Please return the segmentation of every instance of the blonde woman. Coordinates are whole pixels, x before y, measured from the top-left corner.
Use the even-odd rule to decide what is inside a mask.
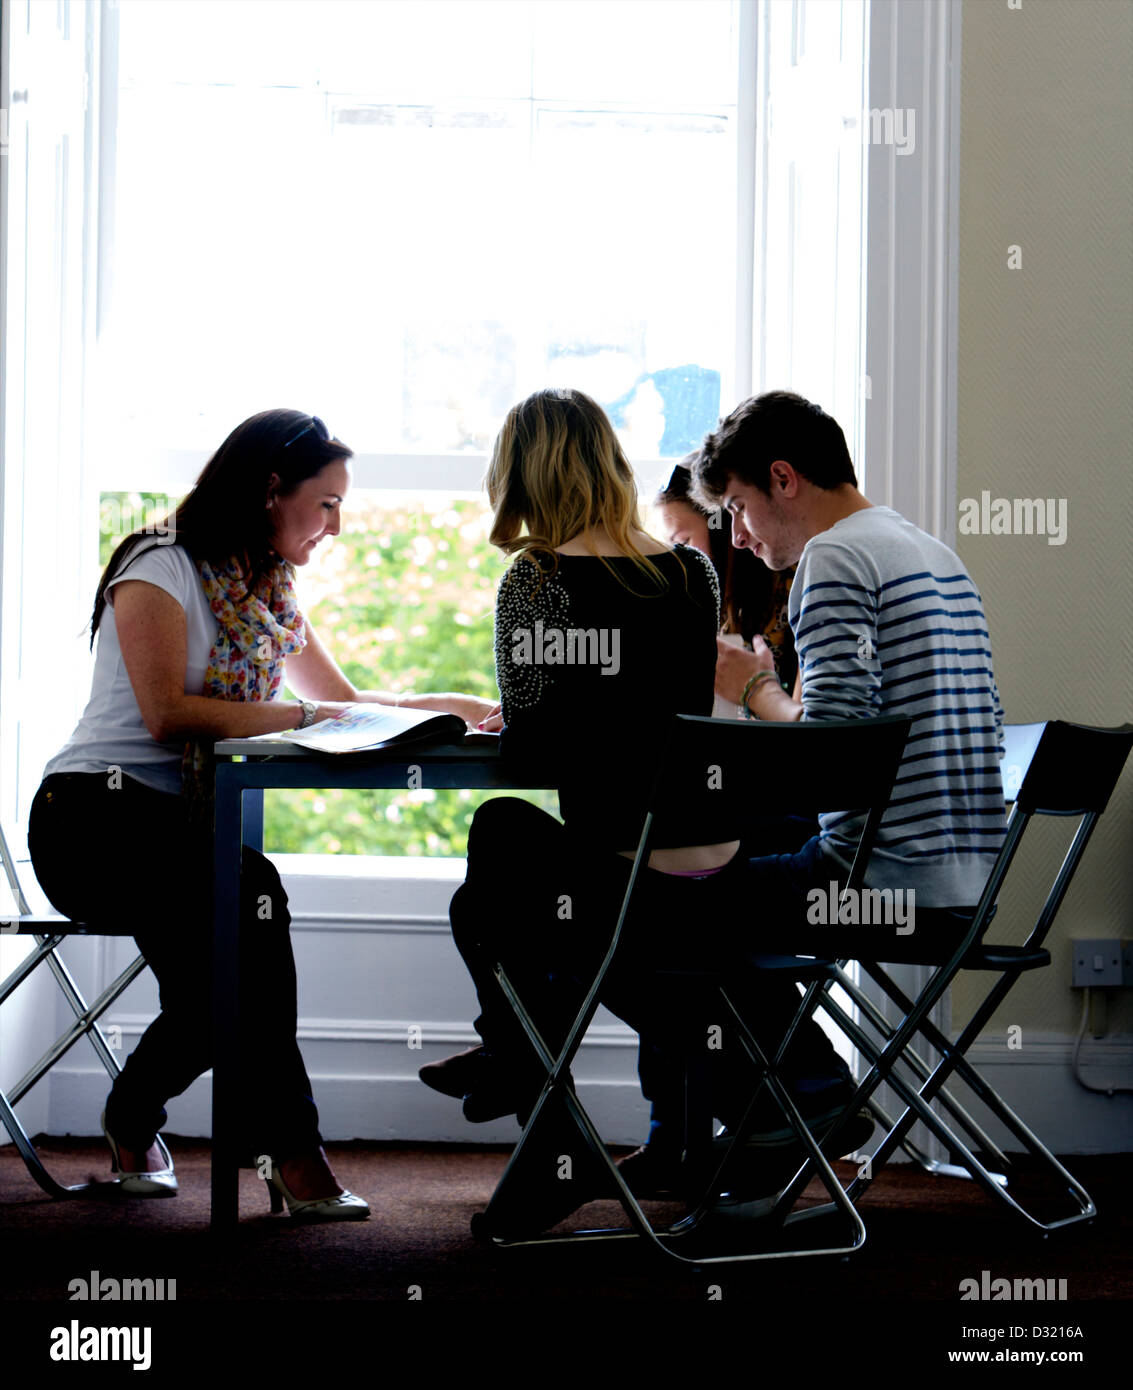
[[[641,529],[634,476],[608,419],[594,401],[576,390],[546,390],[533,395],[510,411],[493,449],[486,485],[495,516],[490,540],[515,560],[499,585],[494,652],[502,703],[501,755],[518,769],[558,788],[562,823],[519,798],[495,798],[478,809],[470,831],[467,879],[450,906],[454,938],[477,986],[482,1012],[475,1025],[484,1045],[421,1069],[422,1081],[464,1102],[464,1114],[473,1122],[526,1111],[542,1084],[537,1062],[491,974],[491,960],[502,959],[552,1047],[560,1042],[608,940],[640,832],[659,749],[675,712],[706,715],[712,711],[719,593],[709,558],[686,546],[668,546]],[[650,931],[666,922],[686,925],[720,912],[740,863],[732,828],[702,818],[694,830],[684,823],[660,823],[634,920]],[[635,978],[614,977],[608,1001],[636,1026],[648,1023]],[[546,1135],[552,1149],[576,1154],[576,1177],[584,1173],[589,1155],[553,1116]],[[535,1204],[545,1220],[582,1200],[578,1184],[553,1184],[556,1210]],[[650,959],[649,943],[631,944],[626,958]]]

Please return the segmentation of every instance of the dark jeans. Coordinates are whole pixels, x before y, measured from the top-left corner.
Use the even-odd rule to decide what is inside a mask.
[[[643,1096],[652,1102],[649,1142],[656,1147],[680,1148],[683,1144],[684,1106],[684,1069],[673,1066],[664,1049],[643,1036],[639,1043],[638,1072]],[[784,873],[783,867],[752,867],[756,858],[767,860],[796,855],[818,834],[817,820],[791,815],[755,815],[745,825],[746,838],[739,851],[740,859],[749,862],[747,872],[757,877]],[[812,1039],[810,1076],[800,1076],[796,1067],[795,1089],[821,1086],[837,1079],[843,1079],[847,1072],[839,1058],[832,1060],[821,1043]],[[773,905],[765,900],[758,905],[765,914]]]
[[[122,1146],[143,1151],[166,1121],[165,1103],[212,1066],[212,845],[208,832],[191,825],[184,799],[149,788],[125,775],[66,773],[44,779],[30,812],[28,843],[38,881],[57,910],[71,918],[133,936],[159,982],[161,1011],[127,1060],[107,1101],[107,1128]],[[250,1157],[267,1153],[278,1161],[315,1150],[321,1141],[312,1089],[296,1042],[297,998],[287,899],[275,867],[261,854],[244,849],[240,922],[240,1036],[241,1145]]]
[[[677,1085],[686,1056],[708,1057],[715,1114],[727,1122],[735,1118],[750,1095],[752,1071],[734,1039],[710,1050],[708,1028],[724,1025],[714,988],[698,977],[666,973],[706,966],[727,970],[731,992],[763,1048],[774,1053],[799,1005],[795,984],[752,968],[747,957],[758,948],[760,922],[800,913],[813,867],[806,849],[802,856],[785,854],[750,861],[742,852],[720,873],[698,880],[643,870],[619,954],[603,986],[601,1002],[632,1026],[651,1045],[646,1097],[679,1115]],[[594,849],[545,812],[515,798],[495,798],[478,809],[470,829],[467,878],[449,907],[454,939],[476,984],[482,1012],[475,1025],[486,1046],[538,1081],[538,1063],[491,972],[492,960],[500,959],[552,1050],[560,1046],[610,941],[631,867],[630,860]],[[785,1077],[828,1079],[841,1073],[841,1064],[822,1030],[811,1022],[799,1031],[782,1065]]]

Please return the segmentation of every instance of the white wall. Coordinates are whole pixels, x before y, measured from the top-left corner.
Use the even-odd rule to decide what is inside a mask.
[[[292,934],[300,981],[299,1040],[311,1077],[326,1139],[505,1142],[519,1137],[514,1119],[473,1126],[463,1119],[460,1104],[425,1087],[416,1077],[418,1067],[478,1041],[470,1026],[477,1009],[475,992],[452,941],[447,920],[448,901],[465,874],[463,861],[418,861],[273,855],[283,876],[293,918]],[[648,1131],[648,1112],[636,1080],[636,1035],[603,1011],[590,1031],[573,1070],[582,1098],[609,1142],[642,1143]],[[94,1134],[107,1083],[89,1046],[81,1044],[53,1070],[46,1128],[53,1134]],[[129,962],[132,942],[108,938],[70,943],[66,949],[82,985],[99,989]],[[106,1024],[121,1029],[123,1054],[129,1054],[156,1006],[156,987],[147,971],[107,1016]],[[208,1079],[202,1079],[169,1107],[169,1133],[206,1137],[211,1131]],[[409,1047],[410,1029],[421,1028],[421,1050]],[[414,878],[392,878],[411,862]]]

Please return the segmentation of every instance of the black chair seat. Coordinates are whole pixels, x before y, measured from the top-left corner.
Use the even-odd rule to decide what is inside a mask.
[[[965,957],[963,964],[965,969],[986,970],[1001,970],[1012,969],[1027,970],[1044,967],[1050,964],[1050,953],[1046,948],[1018,946],[985,944],[976,948]]]
[[[114,923],[103,925],[79,922],[57,915],[23,915],[0,918],[0,934],[84,936],[90,935],[131,937],[134,933],[128,928]]]
[[[749,964],[758,970],[784,973],[788,973],[796,980],[825,979],[832,973],[836,963],[834,959],[823,957],[759,953],[749,957]]]

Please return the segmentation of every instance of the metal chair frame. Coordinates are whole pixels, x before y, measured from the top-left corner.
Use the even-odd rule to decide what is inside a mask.
[[[73,1022],[18,1081],[6,1091],[0,1090],[0,1117],[29,1172],[44,1192],[56,1199],[78,1198],[96,1189],[101,1194],[114,1185],[107,1182],[59,1183],[45,1168],[33,1142],[13,1109],[81,1037],[87,1036],[112,1082],[122,1069],[98,1020],[147,966],[141,953],[88,1005],[57,949],[68,937],[80,935],[123,935],[100,927],[92,927],[55,914],[38,914],[31,912],[4,831],[0,827],[0,860],[19,913],[0,920],[0,933],[7,935],[33,935],[37,944],[0,985],[0,1007],[45,961],[75,1017]],[[160,1136],[157,1143],[168,1166],[173,1163]]]
[[[924,1169],[937,1175],[970,1178],[1033,1230],[1044,1236],[1057,1229],[1093,1219],[1097,1208],[1087,1192],[967,1060],[964,1055],[1022,973],[1050,963],[1043,944],[1133,746],[1133,723],[1114,728],[1092,728],[1052,720],[1034,740],[1035,726],[1008,726],[1008,743],[1028,737],[1033,747],[1009,820],[1005,841],[963,938],[945,962],[927,955],[920,963],[936,967],[914,1001],[894,983],[880,961],[856,951],[824,964],[823,978],[809,984],[799,1017],[821,1005],[869,1063],[849,1110],[867,1104],[887,1132],[845,1191],[856,1206],[896,1148],[903,1145]],[[1036,815],[1079,818],[1071,841],[1032,928],[1022,946],[984,945],[983,936],[1024,831]],[[1027,1209],[1009,1189],[1012,1161],[944,1085],[954,1073],[1068,1192],[1073,1209],[1069,1215],[1044,1221]],[[997,978],[954,1042],[945,1037],[928,1015],[962,968],[998,972]],[[904,1015],[899,1025],[891,1025],[852,979],[845,967],[854,958]],[[939,1163],[908,1142],[909,1129],[920,1119],[959,1162]],[[843,988],[879,1038],[880,1044],[829,995],[835,983]],[[878,1104],[873,1094],[883,1082],[894,1090],[906,1109],[896,1121]],[[805,1164],[782,1195],[784,1201],[803,1189],[810,1176]],[[913,1046],[918,1036],[940,1055],[933,1066]],[[895,1070],[899,1063],[913,1073],[911,1084]],[[933,1106],[935,1100],[954,1123],[950,1125]],[[975,1149],[982,1153],[1000,1172],[981,1161]],[[976,1148],[965,1142],[954,1126],[964,1131]],[[813,972],[815,961],[799,960]]]
[[[807,790],[799,799],[814,807],[847,804],[867,813],[844,892],[860,888],[912,722],[906,717],[790,724],[750,723],[678,715],[654,786],[631,872],[609,946],[559,1054],[552,1053],[499,961],[493,969],[496,978],[548,1077],[486,1211],[473,1220],[473,1231],[505,1246],[553,1244],[589,1240],[643,1238],[667,1257],[691,1266],[819,1255],[846,1255],[860,1248],[867,1237],[864,1224],[778,1075],[778,1066],[805,1014],[802,1008],[770,1060],[751,1032],[724,985],[716,978],[717,994],[758,1077],[742,1120],[724,1151],[701,1200],[689,1215],[664,1230],[655,1230],[621,1176],[573,1088],[568,1069],[599,1004],[602,985],[618,949],[638,878],[652,846],[655,816],[687,805],[688,785],[703,774],[705,758],[722,769],[722,784],[731,788],[740,824],[742,800],[761,775],[777,786],[777,771],[789,772]],[[766,1084],[849,1230],[848,1240],[811,1246],[741,1251],[712,1251],[710,1242],[721,1234],[768,1232],[770,1226],[750,1220],[759,1204],[741,1204],[724,1213],[715,1199],[755,1122],[756,1104]],[[509,1239],[492,1233],[492,1213],[504,1204],[524,1165],[524,1151],[545,1104],[558,1092],[587,1145],[608,1174],[631,1227]],[[813,1210],[789,1211],[778,1201],[773,1210],[780,1229],[811,1220]],[[696,1246],[696,1237],[708,1237],[710,1248],[687,1255],[673,1245]]]

